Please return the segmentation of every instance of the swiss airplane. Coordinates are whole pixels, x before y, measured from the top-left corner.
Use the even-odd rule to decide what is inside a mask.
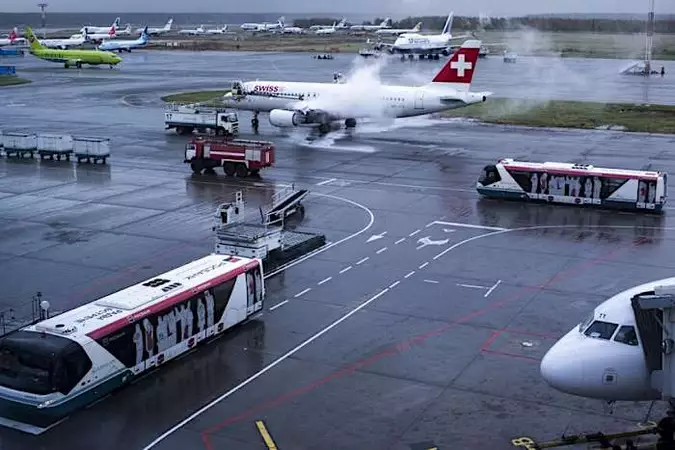
[[[562,392],[582,397],[609,401],[648,401],[662,399],[657,370],[651,371],[647,364],[646,352],[644,348],[644,337],[639,332],[632,303],[634,297],[641,294],[653,295],[659,286],[675,285],[675,277],[637,286],[617,294],[596,307],[590,315],[553,345],[545,355],[540,364],[541,376],[550,386]],[[658,360],[660,366],[660,355],[661,332],[657,333]]]
[[[0,46],[9,45],[16,45],[25,43],[25,39],[23,38],[18,37],[18,33],[16,28],[9,32],[8,38],[0,38]]]
[[[425,115],[485,101],[492,92],[470,92],[469,89],[479,56],[480,40],[467,40],[445,64],[431,82],[422,86],[406,86],[382,85],[377,88],[365,87],[349,81],[342,83],[320,83],[269,81],[234,82],[231,90],[222,98],[225,105],[237,109],[254,111],[254,124],[260,112],[269,112],[269,121],[275,127],[318,127],[320,133],[324,134],[330,131],[333,122],[344,121],[346,128],[355,128],[357,119],[387,117],[398,118]]]
[[[107,33],[111,27],[115,29],[118,34],[120,27],[120,17],[117,17],[114,21],[111,26],[102,27],[94,26],[83,26],[80,30],[81,35],[85,33],[85,29],[88,34],[100,34]]]

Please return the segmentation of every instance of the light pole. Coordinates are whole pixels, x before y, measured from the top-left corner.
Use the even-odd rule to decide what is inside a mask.
[[[47,3],[39,3],[37,6],[40,8],[41,12],[41,24],[43,32],[43,37],[46,37],[46,14],[45,10],[48,5]]]

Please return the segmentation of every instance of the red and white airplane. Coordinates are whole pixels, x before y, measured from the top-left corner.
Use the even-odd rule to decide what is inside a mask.
[[[0,39],[0,46],[9,45],[17,45],[25,43],[25,39],[23,38],[18,37],[17,30],[16,28],[9,33],[8,38],[4,38]]]
[[[346,128],[355,128],[357,119],[376,119],[384,117],[399,118],[425,115],[485,101],[492,92],[470,92],[470,86],[479,56],[481,42],[477,40],[468,40],[455,52],[430,83],[420,86],[398,86],[394,85],[364,86],[357,81],[348,81],[341,83],[320,83],[268,81],[233,82],[232,90],[223,97],[224,104],[235,109],[254,111],[254,127],[260,112],[268,112],[270,123],[278,127],[317,127],[321,133],[329,132],[334,122],[344,121]]]

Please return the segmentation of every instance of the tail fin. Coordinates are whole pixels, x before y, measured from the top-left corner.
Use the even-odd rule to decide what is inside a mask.
[[[391,19],[390,17],[386,17],[382,23],[380,25],[381,27],[385,27],[389,26],[389,21],[390,23]]]
[[[421,31],[422,23],[423,22],[419,22],[413,27],[412,31],[414,32],[418,32]]]
[[[30,27],[26,27],[24,34],[28,40],[31,48],[31,50],[40,50],[45,48],[39,41],[33,33],[31,28]]]
[[[17,36],[17,34],[15,30],[13,28],[9,34],[8,38],[10,42],[11,43],[12,43],[16,40]]]
[[[451,12],[448,17],[446,21],[445,25],[441,34],[445,35],[446,34],[451,34],[452,27],[454,15],[454,12]]]
[[[164,29],[168,31],[172,29],[171,28],[173,23],[173,18],[170,18],[164,28]]]
[[[116,28],[113,26],[109,29],[108,36],[112,38],[113,37],[116,35]]]
[[[141,34],[141,41],[143,42],[147,42],[149,38],[148,30],[148,26],[146,25]]]
[[[441,69],[432,81],[432,83],[441,83],[445,86],[454,88],[458,90],[467,91],[469,89],[479,56],[479,51],[481,44],[481,40],[467,40],[462,45],[452,56]]]
[[[120,26],[120,21],[121,21],[120,17],[116,17],[116,18],[112,25],[115,28],[119,28]]]
[[[284,28],[285,24],[285,18],[286,17],[282,16],[278,19],[278,25],[282,28]]]

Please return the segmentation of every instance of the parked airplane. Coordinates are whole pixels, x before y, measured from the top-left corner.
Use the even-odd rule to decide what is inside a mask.
[[[419,33],[421,30],[422,22],[418,22],[412,29],[397,29],[387,28],[379,29],[374,33],[377,35],[399,35],[407,33]]]
[[[117,37],[115,27],[110,27],[107,33],[90,33],[85,26],[85,32],[82,34],[74,34],[69,38],[73,40],[84,39],[91,42],[99,44],[105,40],[109,39],[113,39]]]
[[[41,59],[53,62],[59,62],[64,64],[66,69],[73,65],[80,69],[83,64],[94,65],[108,64],[111,68],[121,62],[121,58],[114,53],[97,50],[61,50],[49,49],[43,46],[37,39],[33,33],[31,28],[27,27],[24,33],[30,44],[30,53]]]
[[[77,47],[81,46],[90,40],[86,28],[83,35],[74,35],[67,39],[45,39],[39,40],[40,44],[47,48],[56,49],[67,49],[73,47]]]
[[[23,38],[18,37],[18,30],[15,28],[9,32],[8,38],[4,39],[0,39],[0,46],[11,45],[19,45],[25,43],[25,39]]]
[[[143,47],[147,45],[149,41],[149,36],[147,33],[147,26],[146,28],[138,39],[134,40],[121,40],[105,41],[98,46],[98,49],[104,51],[116,51],[120,53],[123,51],[130,53],[132,49],[139,48]]]
[[[178,34],[185,35],[200,35],[205,34],[205,32],[204,25],[201,25],[195,29],[181,29]]]
[[[282,34],[302,34],[306,33],[306,29],[299,27],[292,26],[294,27],[284,27],[281,31]]]
[[[285,17],[281,16],[276,23],[270,23],[266,22],[262,23],[245,23],[240,26],[241,29],[247,31],[260,32],[264,32],[276,30],[282,30],[284,27]]]
[[[324,28],[316,29],[315,34],[319,35],[323,35],[334,34],[337,32],[336,23],[334,22],[332,26]]]
[[[348,29],[349,27],[346,22],[346,18],[342,18],[340,22],[336,25],[313,25],[308,28],[312,31],[315,31],[320,29],[329,28],[335,27],[336,29],[341,30]]]
[[[473,37],[469,35],[453,36],[451,32],[454,14],[451,12],[440,35],[423,35],[416,33],[406,33],[399,36],[393,44],[389,44],[380,42],[374,46],[379,50],[385,48],[392,54],[410,55],[411,59],[416,54],[422,59],[426,54],[429,59],[438,59],[440,54],[447,56],[452,53],[451,40]]]
[[[223,34],[227,33],[228,29],[228,25],[224,25],[224,26],[220,28],[216,27],[215,29],[206,29],[205,32],[208,35],[214,35]]]
[[[110,30],[111,26],[117,31],[120,27],[120,17],[117,17],[111,25],[103,27],[93,26],[83,26],[80,30],[80,34],[84,34],[86,28],[88,34],[99,34],[106,33]]]
[[[127,23],[124,29],[122,29],[118,27],[115,28],[115,35],[118,36],[123,36],[121,35],[129,36],[133,33],[132,32],[131,24]]]
[[[137,28],[136,33],[140,35],[146,30],[149,36],[156,36],[160,35],[165,34],[171,31],[172,26],[173,22],[173,18],[169,18],[167,22],[164,27],[159,28],[147,27]]]
[[[447,62],[429,84],[421,86],[404,86],[382,85],[377,92],[360,93],[364,87],[348,82],[342,83],[319,83],[267,81],[234,82],[231,91],[223,97],[223,102],[232,108],[253,111],[256,125],[259,112],[269,112],[270,124],[279,127],[318,127],[320,134],[329,132],[333,122],[343,121],[348,129],[356,126],[356,119],[380,117],[384,115],[391,117],[407,117],[424,115],[486,101],[491,92],[470,92],[469,88],[479,56],[480,40],[467,40]],[[363,95],[375,96],[380,102],[364,101]]]
[[[380,30],[386,28],[391,28],[391,18],[387,17],[381,24],[377,25],[353,25],[349,28],[353,31],[373,31]]]
[[[649,294],[653,295],[658,286],[666,286],[675,284],[675,277],[637,286],[617,294],[599,305],[586,319],[555,343],[545,355],[540,364],[541,377],[552,387],[562,392],[582,397],[610,401],[648,401],[662,399],[656,371],[652,372],[647,364],[647,356],[650,352],[645,349],[646,336],[639,332],[632,303],[634,297],[641,294]],[[661,366],[661,331],[657,331],[655,343],[657,363]]]

